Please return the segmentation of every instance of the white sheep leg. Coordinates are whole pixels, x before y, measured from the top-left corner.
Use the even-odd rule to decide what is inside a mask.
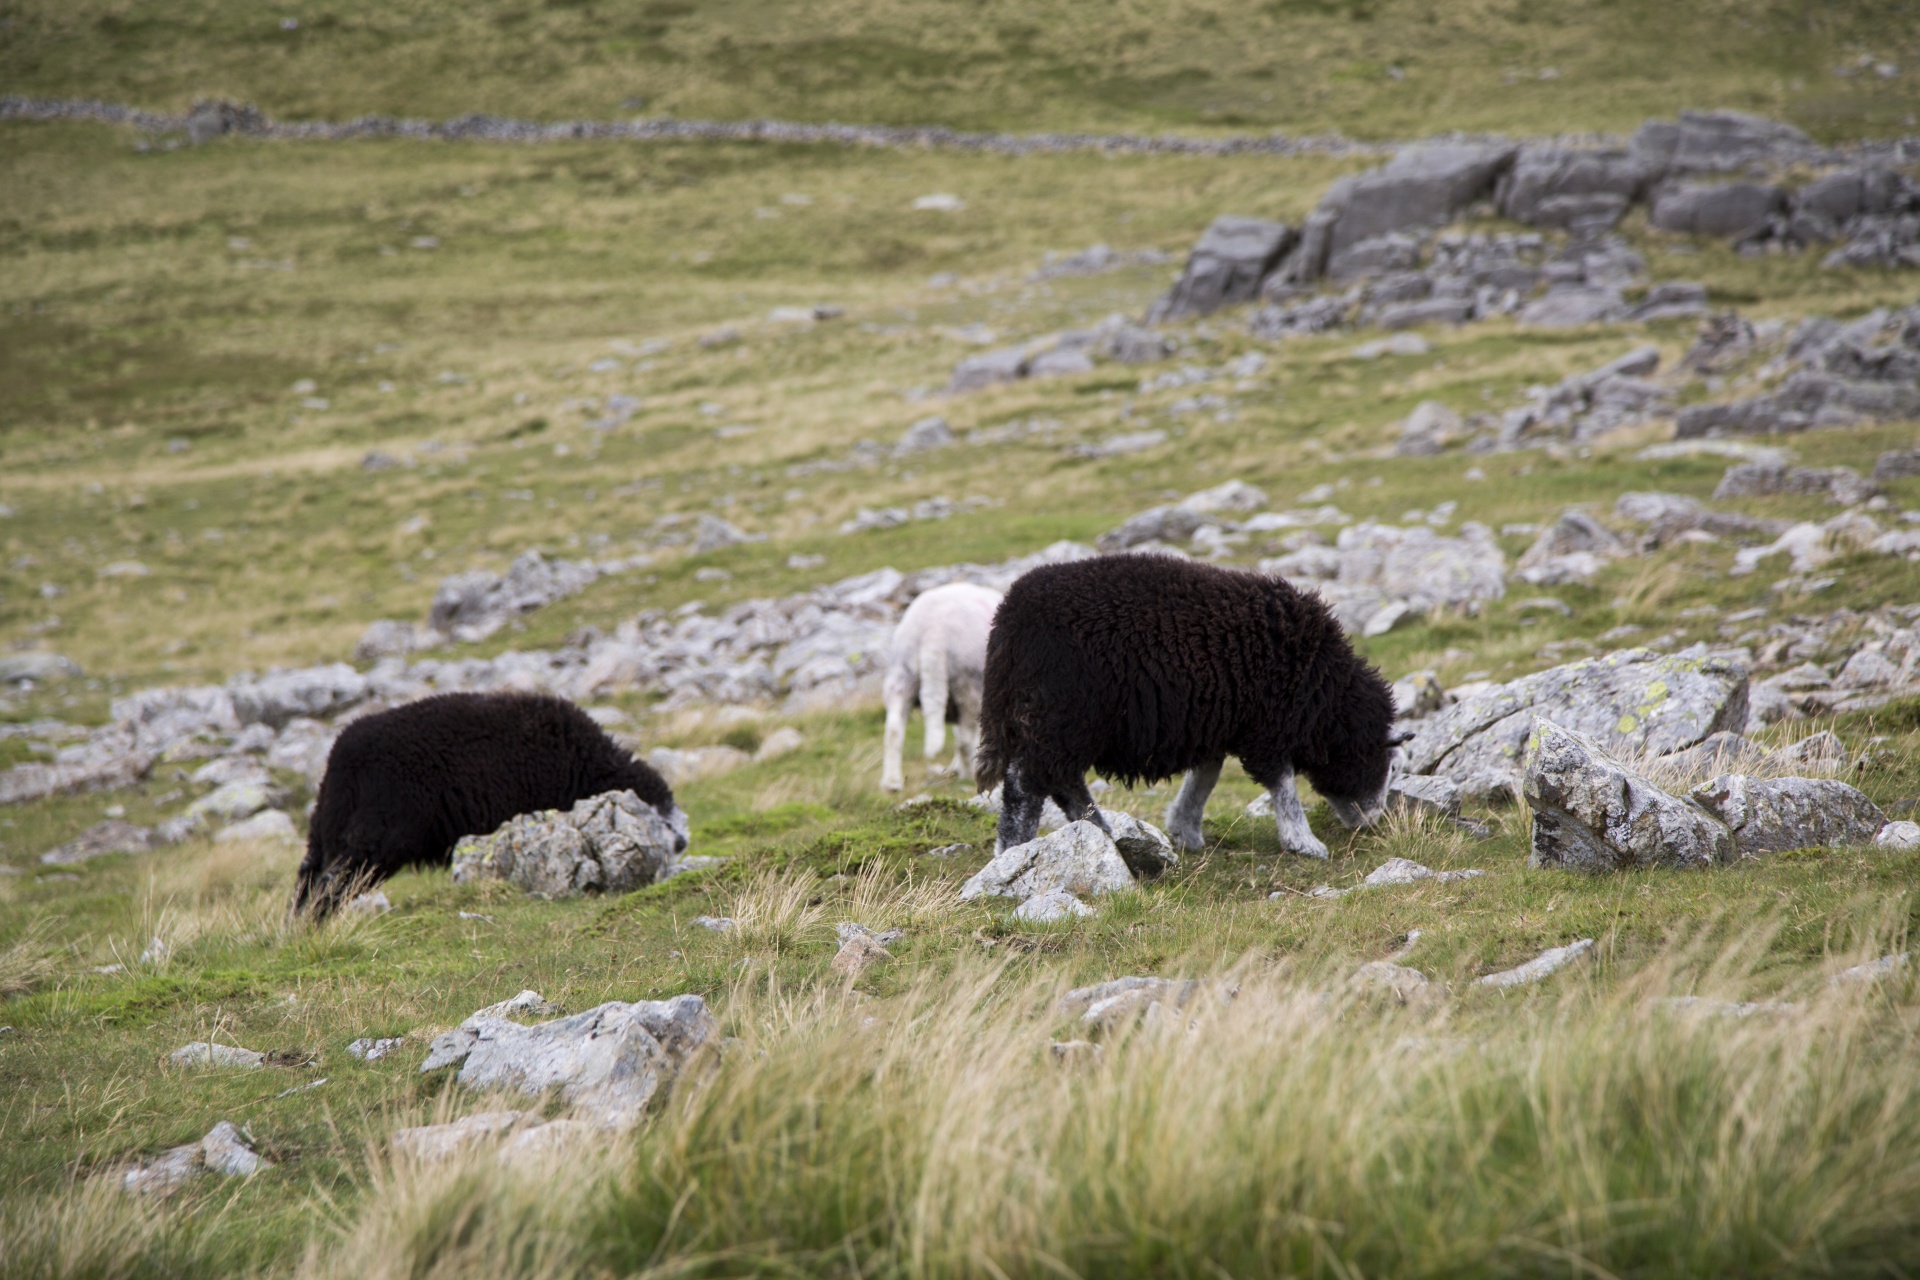
[[[886,719],[883,743],[883,768],[880,786],[883,791],[897,792],[904,789],[903,755],[907,724],[912,700],[912,689],[903,682],[889,678],[885,688]]]
[[[1224,757],[1198,764],[1186,774],[1178,792],[1166,811],[1166,824],[1168,833],[1177,847],[1184,851],[1201,851],[1205,844],[1202,823],[1206,803],[1220,776]]]
[[[933,631],[923,641],[919,654],[919,673],[920,681],[919,702],[924,721],[924,758],[931,762],[940,755],[945,745],[945,719],[949,697],[947,658],[943,636]]]
[[[951,770],[955,777],[967,778],[973,775],[978,736],[977,723],[970,723],[964,708],[961,720],[955,727],[956,750],[951,766]]]
[[[1280,844],[1289,852],[1321,860],[1329,858],[1329,850],[1312,832],[1297,791],[1293,769],[1288,765],[1269,790]]]

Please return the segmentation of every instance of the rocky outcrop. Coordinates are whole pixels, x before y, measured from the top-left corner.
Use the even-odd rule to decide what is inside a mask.
[[[694,1054],[717,1037],[717,1025],[701,996],[688,994],[663,1001],[609,1002],[577,1015],[526,1026],[484,1009],[432,1041],[423,1074],[457,1065],[459,1084],[477,1090],[512,1090],[534,1098],[556,1089],[571,1107],[605,1127],[623,1130],[638,1122],[655,1093],[682,1071]]]
[[[1452,221],[1473,204],[1492,195],[1496,181],[1513,161],[1518,149],[1511,146],[1434,143],[1406,147],[1382,168],[1336,181],[1309,217],[1287,270],[1288,279],[1306,283],[1326,273],[1336,278],[1359,273],[1356,268],[1374,252],[1373,242],[1409,229],[1435,227]]]
[[[1738,181],[1722,183],[1676,182],[1661,187],[1654,193],[1649,221],[1653,227],[1663,230],[1735,239],[1760,234],[1787,205],[1786,190],[1770,183]]]
[[[1683,410],[1677,419],[1676,436],[1683,439],[1748,434],[1784,433],[1920,416],[1920,309],[1919,305],[1896,312],[1881,309],[1845,325],[1824,319],[1805,322],[1789,347],[1788,358],[1799,366],[1774,390],[1727,403],[1696,405]]]
[[[1474,693],[1430,718],[1405,747],[1405,769],[1409,774],[1442,776],[1455,783],[1464,798],[1481,799],[1519,795],[1527,744],[1537,719],[1542,718],[1598,741],[1604,748],[1649,755],[1666,755],[1694,745],[1715,732],[1743,730],[1747,720],[1748,677],[1745,667],[1729,658],[1664,655],[1646,650],[1624,650],[1552,668]]]
[[[1608,756],[1591,738],[1539,717],[1527,746],[1523,791],[1532,815],[1531,866],[1599,872],[1645,867],[1699,869],[1730,860],[1736,852],[1728,827],[1686,801],[1670,795],[1643,776]]]
[[[1541,532],[1534,543],[1516,564],[1516,577],[1537,587],[1587,581],[1609,562],[1628,554],[1629,548],[1614,534],[1588,513],[1577,509],[1567,509],[1556,521]]]
[[[1521,147],[1511,169],[1499,180],[1495,202],[1504,216],[1526,224],[1567,229],[1587,234],[1611,228],[1643,193],[1649,176],[1639,159],[1622,150],[1575,150],[1549,144],[1533,144]]]
[[[488,637],[519,615],[575,594],[602,576],[603,568],[592,563],[545,559],[538,550],[530,549],[517,556],[504,575],[481,571],[458,574],[444,579],[435,593],[427,621],[428,628],[467,643],[475,643]]]
[[[1589,373],[1570,376],[1552,387],[1535,389],[1527,404],[1504,413],[1497,442],[1501,448],[1526,447],[1556,442],[1580,443],[1613,430],[1643,422],[1669,412],[1673,392],[1668,388],[1649,379],[1661,362],[1657,347],[1641,347]]]
[[[173,1148],[156,1159],[126,1170],[122,1178],[122,1188],[129,1193],[140,1195],[166,1195],[207,1174],[229,1177],[249,1177],[274,1167],[255,1152],[240,1129],[228,1121],[220,1121],[199,1141]]]
[[[674,856],[677,834],[660,814],[631,792],[608,792],[577,802],[569,812],[550,810],[517,816],[489,835],[463,837],[452,854],[452,879],[458,884],[487,880],[503,880],[540,897],[569,897],[586,892],[623,893],[663,879]]]

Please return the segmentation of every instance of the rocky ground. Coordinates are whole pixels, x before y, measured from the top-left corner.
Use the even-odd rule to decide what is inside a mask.
[[[9,99],[0,144],[34,203],[7,252],[9,369],[0,452],[0,1060],[19,1083],[4,1113],[7,1238],[28,1257],[84,1235],[174,1269],[365,1270],[363,1250],[446,1267],[610,1272],[764,1246],[766,1269],[823,1270],[925,1238],[952,1270],[971,1254],[1112,1270],[1114,1231],[1044,1194],[1025,1227],[986,1168],[1048,1168],[1058,1187],[1147,1174],[1138,1162],[1078,1156],[1064,1124],[1133,1123],[1148,1085],[1228,1099],[1258,1077],[1267,1109],[1310,1123],[1376,1114],[1383,1142],[1453,1131],[1435,1119],[1527,1097],[1511,1070],[1557,1036],[1592,1052],[1544,1070],[1571,1097],[1674,1088],[1677,1108],[1784,1083],[1740,1073],[1777,1055],[1845,1074],[1886,1133],[1824,1119],[1830,1182],[1778,1191],[1814,1090],[1777,1096],[1764,1155],[1688,1148],[1773,1190],[1723,1189],[1753,1217],[1702,1233],[1707,1197],[1667,1189],[1658,1266],[1619,1235],[1567,1233],[1668,1176],[1620,1156],[1605,1207],[1552,1177],[1597,1139],[1576,1127],[1534,1141],[1459,1234],[1492,1257],[1522,1235],[1620,1271],[1750,1270],[1758,1239],[1795,1266],[1907,1256],[1911,1224],[1849,1190],[1913,1187],[1911,1082],[1909,929],[1920,802],[1920,178],[1903,143],[1823,144],[1782,122],[1724,111],[1652,118],[1626,138],[1181,146],[875,130],[458,128],[280,126],[231,105],[169,115]],[[1178,856],[1160,828],[1169,786],[1094,784],[1114,832],[1052,818],[1039,841],[993,856],[992,797],[916,762],[905,801],[878,792],[879,666],[892,625],[919,591],[958,580],[1002,588],[1033,565],[1100,555],[1180,555],[1280,576],[1319,593],[1394,685],[1405,733],[1383,821],[1356,834],[1305,794],[1325,863],[1280,853],[1269,800],[1231,765],[1206,817],[1207,849]],[[339,729],[378,708],[453,689],[539,689],[573,699],[670,778],[693,823],[685,855],[646,808],[615,794],[462,842],[453,869],[402,874],[318,929],[283,918],[310,802]],[[875,1228],[823,1225],[793,1134],[865,1168],[880,1124],[930,1189],[929,1099],[992,1086],[941,1150],[1048,1137],[951,1175],[978,1194],[969,1245],[869,1205]],[[1196,1185],[1296,1186],[1309,1214],[1352,1230],[1332,1254],[1383,1272],[1446,1270],[1346,1192],[1223,1152],[1264,1123],[1226,1107],[1184,1122]],[[520,1177],[592,1179],[633,1151],[669,1198],[610,1179],[542,1221],[599,1252],[515,1255]],[[479,1184],[475,1253],[414,1229]],[[1241,1245],[1154,1227],[1180,1258],[1219,1260]],[[1327,1081],[1365,1078],[1377,1095],[1328,1104]],[[818,1097],[868,1099],[849,1113],[782,1109]],[[1855,1216],[1788,1219],[1817,1198]],[[1633,1122],[1598,1104],[1594,1134]]]

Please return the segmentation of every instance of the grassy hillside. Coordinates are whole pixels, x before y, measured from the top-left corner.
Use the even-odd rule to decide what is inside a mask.
[[[182,6],[151,0],[7,0],[0,8],[0,83],[9,91],[183,107],[200,95],[228,95],[286,117],[347,117],[372,112],[442,117],[473,111],[551,118],[652,114],[922,123],[997,129],[1147,129],[1227,127],[1402,137],[1456,129],[1537,132],[1627,130],[1646,116],[1694,106],[1741,107],[1789,118],[1825,137],[1911,132],[1920,102],[1920,17],[1910,0],[1774,0],[1761,4],[1719,0],[1510,3],[1505,0],[1134,0],[1090,9],[988,0],[862,0],[774,6],[730,0],[521,0],[286,3],[276,7],[238,0]],[[1898,75],[1835,75],[1863,59],[1900,68]]]
[[[992,834],[962,787],[909,762],[910,808],[878,793],[879,709],[665,713],[634,692],[608,698],[643,745],[751,744],[785,723],[806,735],[799,752],[680,788],[696,849],[729,863],[623,897],[544,902],[419,871],[389,883],[394,913],[311,928],[284,921],[293,849],[207,840],[51,870],[37,856],[109,815],[146,823],[180,810],[193,762],[165,760],[141,786],[0,809],[0,1221],[0,1276],[869,1275],[1886,1275],[1917,1266],[1920,996],[1911,980],[1830,989],[1831,974],[1911,945],[1915,855],[1812,849],[1714,871],[1580,878],[1528,868],[1525,810],[1482,811],[1489,835],[1407,821],[1351,836],[1314,809],[1329,864],[1283,856],[1234,767],[1208,813],[1209,850],[1080,924],[1027,927],[956,889]],[[1284,507],[1323,483],[1351,515],[1392,521],[1445,500],[1496,529],[1645,488],[1708,496],[1727,460],[1638,458],[1662,426],[1585,448],[1400,459],[1396,424],[1423,398],[1481,413],[1651,341],[1670,363],[1694,338],[1693,322],[1541,332],[1497,320],[1427,333],[1427,354],[1355,358],[1364,333],[1258,344],[1233,312],[1174,328],[1177,357],[946,398],[929,395],[989,329],[998,344],[1147,307],[1169,267],[1035,282],[1043,255],[1096,243],[1180,253],[1219,211],[1298,218],[1346,166],[1326,160],[1007,157],[724,146],[214,145],[166,150],[102,127],[0,128],[0,569],[0,645],[59,649],[88,674],[6,699],[0,722],[103,720],[113,691],[344,658],[370,620],[421,617],[440,576],[535,548],[569,557],[655,556],[465,653],[537,646],[652,609],[787,594],[869,569],[994,560],[1100,532],[1170,495],[1244,478]],[[532,8],[512,41],[485,10],[414,19],[422,46],[355,47],[356,19],[301,15],[315,70],[274,65],[214,6],[193,40],[169,16],[12,8],[7,85],[178,102],[213,87],[285,112],[607,111],[601,57],[542,40],[589,27],[595,9]],[[702,993],[733,1040],[639,1131],[515,1172],[490,1156],[419,1166],[389,1152],[392,1129],[502,1104],[417,1071],[432,1034],[525,987],[574,1013],[603,1002]],[[1731,577],[1732,545],[1673,545],[1600,574],[1361,642],[1389,676],[1431,666],[1445,683],[1538,670],[1623,625],[1676,645],[1718,637],[1725,612],[1761,607],[1767,619],[1920,600],[1920,564],[1855,557],[1817,597],[1770,590],[1777,572]],[[888,77],[823,94],[710,76],[709,44],[687,56],[685,111],[916,118],[903,104],[972,101],[979,123],[1187,124],[1202,98],[1049,94],[1063,117],[1016,110],[1026,70],[1085,39],[1064,16],[1025,45],[934,94]],[[1413,35],[1405,82],[1339,81],[1347,55],[1312,54],[1335,93],[1288,128],[1613,127],[1702,97],[1646,63],[1618,113],[1572,55],[1561,79],[1485,87],[1401,117],[1422,82]],[[1750,258],[1649,230],[1625,224],[1656,279],[1695,279],[1754,319],[1851,314],[1913,299],[1912,275],[1822,271],[1813,255]],[[1089,1034],[1053,1002],[1068,986],[1134,973],[1214,979],[1237,992],[1063,1069],[1048,1045]],[[1725,67],[1727,91],[1762,83],[1760,47],[1639,36],[1638,9],[1595,6],[1558,27],[1502,9],[1432,12],[1537,33],[1525,50],[1645,49]],[[119,1172],[226,1119],[247,1127],[274,1170],[147,1205],[117,1191]],[[1920,804],[1920,708],[1768,729],[1775,744],[1830,726],[1866,759],[1850,778],[1896,816]],[[540,97],[488,99],[490,76],[402,75],[469,38],[517,58],[567,52]],[[849,470],[810,469],[939,412],[964,443]],[[660,519],[715,512],[768,540],[699,556],[654,546]],[[907,930],[892,962],[851,981],[828,968],[839,920]],[[1595,961],[1544,986],[1499,996],[1476,978],[1589,936]],[[1795,437],[1802,463],[1866,468],[1912,424]],[[1313,899],[1316,884],[1351,885],[1392,855],[1486,877]],[[1264,11],[1260,21],[1329,41],[1406,27],[1378,11]],[[875,533],[837,532],[858,507],[983,497],[983,508]],[[274,1054],[259,1072],[187,1072],[164,1065],[172,1048],[211,1036]],[[1409,1004],[1349,985],[1357,964],[1398,955],[1434,981]],[[1660,999],[1690,994],[1799,1004],[1754,1018],[1676,1018]],[[1093,461],[1070,447],[1151,425],[1170,437],[1149,452]],[[1895,103],[1907,82],[1817,80],[1812,39],[1794,45],[1815,88]],[[1257,354],[1248,376],[1149,390],[1142,378]],[[1815,498],[1771,497],[1718,504],[1772,517],[1826,518]],[[347,1056],[353,1038],[405,1035],[402,1051],[375,1064]],[[57,742],[0,737],[0,766],[50,755]],[[815,324],[773,319],[772,309],[828,303],[845,314]],[[624,425],[592,427],[612,394],[641,401]],[[1255,65],[1255,42],[1221,40],[1220,65]],[[1154,818],[1167,787],[1109,798]],[[784,39],[778,17],[757,24],[759,67]],[[663,14],[664,42],[719,17]],[[1038,422],[1019,438],[964,444],[970,432]],[[1196,389],[1225,397],[1226,415],[1180,408]],[[1920,479],[1888,486],[1896,510],[1920,506]],[[696,928],[699,914],[752,922],[736,935]],[[959,194],[959,212],[913,210],[931,192]],[[1780,10],[1742,39],[1781,42]]]

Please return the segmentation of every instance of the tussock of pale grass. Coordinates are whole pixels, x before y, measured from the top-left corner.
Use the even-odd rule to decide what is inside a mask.
[[[0,1198],[0,1272],[17,1280],[129,1280],[135,1277],[190,1273],[195,1269],[190,1238],[179,1223],[150,1203],[123,1193],[117,1178],[106,1174],[68,1188],[56,1196]]]
[[[1658,998],[1673,993],[1740,990],[1762,948],[1737,942],[1728,949],[1678,948],[1607,993],[1574,974],[1549,991],[1495,998],[1471,989],[1423,1010],[1341,994],[1343,974],[1245,966],[1216,978],[1239,993],[1105,1034],[1100,1058],[1058,1065],[1049,1042],[1090,1033],[1057,1011],[1058,983],[978,960],[881,1004],[781,995],[775,982],[733,992],[736,1044],[711,1078],[683,1087],[639,1135],[632,1168],[573,1197],[528,1197],[484,1180],[394,1185],[349,1229],[337,1253],[357,1267],[406,1256],[415,1275],[452,1274],[455,1264],[489,1274],[839,1271],[857,1275],[1043,1274],[1644,1275],[1868,1273],[1879,1262],[1920,1254],[1920,1078],[1910,996],[1875,989],[1811,989],[1797,1015],[1741,1018],[1678,1015]]]
[[[17,938],[0,953],[0,998],[26,994],[53,976],[57,969],[57,958],[61,950],[55,939],[60,923],[57,918],[44,916],[31,921]]]
[[[203,938],[240,942],[271,942],[285,935],[288,896],[300,854],[298,847],[279,841],[234,841],[192,844],[154,860],[142,906],[143,928],[139,938],[113,944],[122,963],[141,954],[151,937],[160,937],[172,952]]]
[[[847,919],[876,930],[926,923],[946,918],[952,914],[957,899],[952,884],[940,879],[916,879],[911,869],[902,876],[879,864],[873,863],[864,867],[854,879],[850,899],[846,905]]]
[[[1687,565],[1671,560],[1648,560],[1637,568],[1620,586],[1617,593],[1620,598],[1615,610],[1617,616],[1625,621],[1642,624],[1667,622],[1667,603],[1685,591],[1690,584],[1690,573]]]
[[[781,950],[793,946],[822,925],[827,911],[821,878],[809,868],[790,871],[769,869],[756,874],[729,904],[726,914],[734,920],[734,927],[724,935],[742,951]]]

